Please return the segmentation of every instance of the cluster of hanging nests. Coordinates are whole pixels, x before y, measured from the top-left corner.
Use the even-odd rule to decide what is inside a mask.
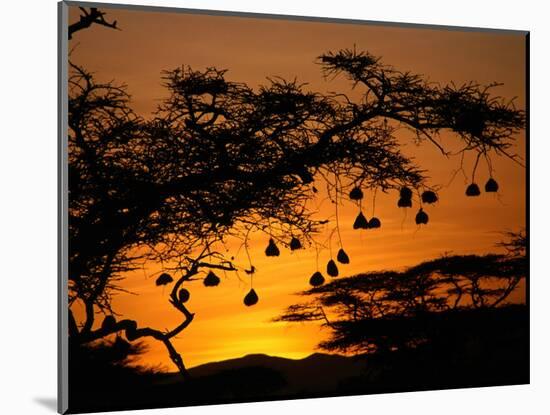
[[[203,285],[206,287],[214,287],[220,284],[221,280],[213,271],[209,271],[207,275],[203,280]],[[245,297],[243,301],[246,306],[251,306],[257,303],[259,298],[257,294],[252,287]],[[162,273],[156,280],[156,286],[164,286],[169,284],[173,282],[173,278],[167,273]],[[178,292],[178,299],[181,304],[186,303],[190,298],[190,293],[186,288],[181,288]]]
[[[497,182],[492,178],[493,177],[489,178],[485,185],[485,192],[490,193],[494,193],[498,191],[499,190],[499,186]],[[481,194],[479,186],[474,182],[469,185],[468,186],[466,190],[466,196],[473,197],[478,196]]]
[[[162,273],[156,280],[156,286],[164,286],[169,284],[173,282],[173,279],[171,275],[167,273]],[[190,296],[190,292],[185,288],[181,288],[178,292],[177,298],[181,304],[185,303],[189,300]],[[220,280],[214,273],[213,276],[207,276],[204,281],[204,286],[214,286],[219,284]]]
[[[271,257],[280,255],[280,251],[272,237],[271,237],[265,250],[265,255]],[[309,282],[314,287],[322,285],[325,281],[325,277],[318,271],[312,275]],[[335,261],[332,258],[327,264],[327,274],[332,277],[336,277],[339,275],[339,271]],[[343,264],[349,264],[350,262],[349,257],[342,247],[338,252],[337,257],[337,261]],[[292,237],[289,246],[292,251],[302,248],[302,244],[296,237]]]
[[[360,208],[359,212],[353,224],[353,229],[376,229],[381,227],[381,223],[380,219],[374,216],[369,220],[365,216]],[[399,198],[397,204],[398,208],[412,208],[412,203],[413,191],[407,187],[402,187],[399,192]],[[438,196],[434,191],[426,190],[420,194],[420,199],[422,204],[435,204],[438,200]],[[316,271],[310,278],[309,282],[311,286],[316,287],[320,286],[326,282],[322,272]],[[427,225],[429,221],[429,217],[422,207],[420,207],[415,217],[415,223],[418,225]],[[329,276],[336,277],[340,274],[336,262],[331,258],[327,264],[326,271]],[[360,187],[354,186],[349,194],[349,199],[353,201],[361,201],[364,197],[363,192]],[[489,193],[498,191],[499,187],[498,183],[491,176],[485,186],[485,191]],[[466,196],[480,196],[480,190],[478,184],[472,183],[466,188]],[[350,264],[350,259],[346,252],[341,248],[338,252],[336,260],[342,264]]]
[[[369,221],[360,210],[358,215],[355,220],[353,226],[354,229],[373,229],[381,227],[381,221],[376,217],[372,217]],[[413,193],[411,189],[403,186],[400,190],[400,196],[396,205],[400,208],[412,208],[412,199]],[[426,190],[420,196],[422,204],[435,204],[438,200],[438,196],[434,191]],[[415,217],[415,223],[418,225],[426,225],[430,218],[421,206]],[[465,193],[468,197],[480,196],[481,192],[479,186],[474,182],[467,186]],[[499,190],[499,186],[497,182],[494,178],[490,177],[485,185],[485,192],[490,193],[495,193]],[[359,201],[363,198],[363,193],[359,187],[354,187],[349,194],[350,200]]]
[[[361,211],[361,209],[354,222],[353,227],[355,229],[375,229],[381,227],[381,222],[379,218],[373,216],[369,221]],[[411,208],[413,204],[412,201],[413,193],[411,189],[407,187],[402,187],[400,190],[400,196],[397,205],[400,208]],[[430,190],[425,190],[420,196],[421,200],[423,204],[433,204],[438,201],[438,197],[436,193]],[[430,219],[421,206],[415,217],[415,221],[417,225],[426,225]],[[360,188],[354,187],[349,194],[350,200],[359,201],[363,198],[363,193]]]
[[[350,258],[343,248],[339,248],[335,261],[331,258],[326,265],[326,272],[329,276],[334,278],[339,276],[339,270],[336,261],[341,264],[350,264]],[[376,229],[381,227],[381,223],[380,219],[374,216],[369,220],[365,216],[360,209],[359,213],[356,218],[353,224],[353,229]],[[398,208],[411,208],[413,193],[411,189],[407,187],[401,187],[397,204]],[[433,191],[427,190],[420,194],[421,204],[435,204],[438,200],[438,195]],[[204,287],[213,287],[218,286],[221,280],[213,271],[209,271],[207,275],[203,280]],[[269,257],[276,257],[280,255],[280,251],[274,239],[270,238],[267,246],[265,250],[265,255]],[[243,299],[244,306],[252,306],[258,303],[259,298],[255,290],[252,287]],[[316,271],[309,279],[309,284],[314,287],[322,286],[325,282],[325,278],[320,271]],[[426,225],[430,219],[428,215],[421,206],[415,217],[415,223],[418,225]],[[485,192],[490,193],[498,192],[499,187],[498,183],[491,176],[485,185]],[[349,192],[349,199],[355,201],[361,201],[364,197],[363,192],[360,188],[356,186]],[[156,286],[164,286],[173,282],[173,278],[167,273],[162,273],[156,280]],[[480,187],[475,183],[471,183],[466,190],[466,196],[473,197],[481,195]],[[302,242],[293,235],[288,245],[291,251],[294,251],[302,248]],[[178,299],[181,303],[185,303],[190,299],[190,294],[187,289],[183,288],[178,291]],[[247,273],[253,273],[253,266],[251,271],[247,271]]]

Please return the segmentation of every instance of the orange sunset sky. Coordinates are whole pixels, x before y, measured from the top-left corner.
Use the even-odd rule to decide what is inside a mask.
[[[161,71],[185,65],[201,70],[209,66],[228,69],[227,79],[246,83],[255,88],[265,82],[268,75],[307,81],[309,89],[321,92],[334,91],[350,92],[350,85],[342,77],[331,82],[324,80],[315,59],[323,52],[353,47],[371,52],[397,68],[423,74],[433,82],[462,84],[471,80],[484,84],[497,81],[504,83],[495,92],[506,98],[515,98],[516,108],[525,109],[525,70],[526,54],[524,34],[507,32],[471,32],[388,26],[297,21],[106,9],[108,21],[117,20],[120,32],[96,25],[75,34],[70,42],[71,60],[93,72],[97,79],[127,84],[135,111],[147,118],[167,93],[161,84]],[[501,192],[468,199],[463,193],[470,179],[459,172],[451,183],[452,174],[459,166],[460,158],[446,158],[433,146],[425,144],[419,147],[413,143],[412,133],[401,131],[399,137],[405,144],[405,153],[414,157],[419,165],[428,170],[431,184],[441,186],[439,203],[425,209],[430,216],[430,223],[421,229],[413,222],[418,205],[405,211],[397,208],[397,193],[377,194],[375,214],[382,220],[382,229],[355,232],[351,227],[358,210],[352,203],[343,203],[339,215],[343,243],[352,264],[339,266],[342,276],[366,271],[400,268],[450,252],[458,254],[495,252],[503,231],[518,230],[526,225],[526,170],[507,159],[493,157],[495,176],[500,185]],[[300,300],[296,293],[308,288],[309,277],[316,269],[316,254],[312,248],[292,253],[283,248],[279,258],[268,258],[263,254],[268,237],[255,234],[250,242],[252,261],[258,270],[253,283],[261,301],[253,307],[245,307],[241,301],[250,287],[248,276],[228,273],[217,288],[204,288],[200,280],[189,283],[191,298],[187,307],[195,314],[195,321],[173,341],[188,367],[253,353],[263,353],[293,358],[302,358],[314,352],[317,344],[327,334],[316,324],[274,323],[270,321],[288,306]],[[142,270],[129,273],[122,286],[138,295],[120,294],[114,298],[114,309],[123,316],[137,320],[140,324],[162,329],[172,327],[182,318],[167,302],[168,290],[156,287],[152,275],[160,269],[152,264]],[[168,370],[175,370],[162,344],[150,341],[140,363],[163,366]],[[312,201],[319,209],[319,217],[332,219],[319,240],[323,242],[334,226],[334,205]],[[372,193],[366,192],[362,210],[369,219],[373,214]],[[480,163],[475,180],[482,186],[488,178],[487,165]],[[525,159],[525,137],[522,133],[514,151]],[[441,140],[449,148],[456,148],[457,138],[443,134]],[[322,272],[331,254],[327,250],[320,253],[319,264]],[[473,157],[466,156],[464,163],[465,174],[471,176]],[[516,301],[525,298],[525,286],[515,293]],[[70,23],[78,18],[78,9],[71,6]],[[236,259],[246,265],[246,255],[242,249]],[[228,245],[233,256],[239,246]],[[334,254],[338,248],[336,237],[332,244]]]

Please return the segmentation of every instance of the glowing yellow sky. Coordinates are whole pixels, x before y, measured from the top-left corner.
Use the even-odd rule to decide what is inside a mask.
[[[154,109],[166,92],[161,85],[160,72],[186,64],[200,70],[210,66],[229,69],[227,79],[245,82],[254,87],[265,82],[267,76],[298,77],[316,91],[349,91],[349,85],[342,80],[326,82],[314,60],[321,53],[355,45],[358,50],[367,50],[400,69],[425,74],[431,81],[463,83],[472,80],[480,83],[503,82],[497,93],[508,98],[516,97],[517,108],[525,108],[525,39],[521,34],[482,33],[310,22],[305,22],[114,10],[109,8],[108,16],[118,22],[121,32],[96,26],[76,34],[70,44],[72,60],[90,70],[102,81],[116,80],[127,84],[136,111],[145,116]],[[459,163],[458,158],[446,159],[432,146],[417,147],[409,140],[404,152],[414,156],[421,166],[428,169],[433,183],[446,186],[440,193],[441,203],[426,209],[431,218],[428,227],[418,228],[414,223],[415,206],[406,212],[396,207],[396,194],[377,194],[376,215],[382,219],[382,229],[358,232],[351,228],[358,208],[350,203],[340,208],[340,222],[343,242],[352,264],[339,267],[343,275],[378,269],[398,268],[436,257],[445,252],[462,253],[483,253],[495,251],[494,243],[501,239],[500,232],[524,227],[526,220],[525,170],[507,160],[494,159],[495,176],[501,187],[499,195],[485,194],[478,198],[465,198],[464,192],[467,181],[461,173],[447,186]],[[300,358],[312,353],[324,334],[316,324],[292,325],[268,321],[299,299],[294,293],[308,288],[307,281],[316,268],[315,252],[310,249],[291,254],[283,249],[281,256],[275,259],[264,257],[267,236],[255,235],[250,243],[253,262],[258,270],[253,284],[261,299],[256,306],[247,309],[241,302],[249,287],[248,277],[228,274],[217,288],[204,288],[200,281],[192,282],[189,309],[197,314],[194,321],[174,342],[188,366],[254,353]],[[149,276],[158,269],[154,267],[128,275],[123,287],[139,295],[118,295],[114,302],[115,309],[124,316],[157,328],[173,327],[181,316],[166,303],[168,291],[157,288]],[[173,368],[162,345],[152,341],[143,362]],[[372,194],[367,193],[364,204],[367,217],[372,216]],[[481,186],[488,177],[487,167],[481,164],[477,176]],[[327,203],[321,205],[320,215],[333,216],[333,206]],[[525,157],[525,139],[522,134],[515,151]],[[323,270],[330,253],[326,250],[320,254],[320,265]],[[473,159],[467,156],[464,164],[467,175],[471,173]],[[75,20],[78,12],[72,9],[70,22]],[[237,259],[247,264],[242,251]],[[405,131],[399,136],[404,140],[410,137]],[[523,298],[523,286],[515,297]],[[338,249],[334,238],[333,249]]]

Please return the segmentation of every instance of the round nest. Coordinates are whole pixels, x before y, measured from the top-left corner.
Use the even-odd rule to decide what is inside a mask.
[[[259,299],[257,294],[254,289],[251,289],[244,298],[243,303],[247,306],[251,306],[255,305],[258,301]]]
[[[173,282],[173,278],[167,273],[162,273],[156,280],[156,284],[157,286],[161,286],[166,285],[172,282]]]
[[[204,277],[203,283],[205,287],[211,287],[219,285],[220,281],[221,281],[219,277],[212,271],[209,271],[209,272],[205,278]]]
[[[331,259],[327,264],[327,274],[332,277],[337,277],[339,274],[339,272],[336,264],[334,260]]]
[[[266,257],[267,256],[279,256],[280,254],[280,252],[273,239],[274,238],[270,238],[268,245],[265,250]]]
[[[322,285],[325,281],[325,279],[321,273],[317,271],[311,277],[309,281],[309,284],[314,287],[317,287]]]
[[[337,257],[337,261],[343,264],[349,264],[350,262],[350,261],[349,257],[345,251],[342,248],[338,250]]]
[[[481,192],[480,191],[479,187],[476,183],[472,183],[467,187],[466,192],[465,191],[466,196],[472,197],[479,196]]]
[[[352,200],[359,200],[363,199],[363,195],[364,196],[362,191],[359,187],[355,187],[350,191],[349,196],[349,198]]]
[[[295,237],[292,237],[292,238],[289,245],[290,245],[291,252],[292,251],[297,250],[302,248],[302,245],[299,239]]]
[[[421,207],[420,209],[416,215],[415,220],[416,224],[419,225],[424,224],[424,225],[428,223],[429,219],[428,215],[425,213]]]
[[[485,187],[485,191],[489,193],[496,192],[499,190],[499,186],[497,182],[492,178],[491,178],[486,182]]]
[[[359,213],[355,220],[353,225],[353,229],[368,229],[368,222],[366,218],[362,213],[363,212],[359,212]]]

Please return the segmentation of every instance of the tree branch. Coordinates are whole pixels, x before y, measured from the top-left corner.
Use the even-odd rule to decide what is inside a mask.
[[[69,39],[71,39],[73,34],[81,30],[88,28],[93,24],[99,25],[118,30],[120,30],[117,26],[117,21],[110,22],[106,21],[104,17],[105,13],[100,11],[96,8],[92,8],[88,11],[85,7],[79,7],[82,13],[78,21],[70,25],[69,24],[68,33]]]

